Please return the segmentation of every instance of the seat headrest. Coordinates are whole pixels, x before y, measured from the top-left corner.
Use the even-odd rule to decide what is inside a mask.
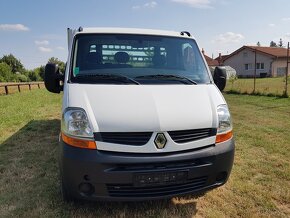
[[[116,62],[125,64],[125,63],[129,62],[129,60],[130,58],[128,53],[126,52],[117,52],[114,57],[114,58]]]
[[[154,66],[161,67],[165,65],[166,63],[166,57],[163,55],[157,55],[152,57],[152,61]]]
[[[86,61],[89,63],[95,63],[100,64],[102,61],[102,57],[100,53],[96,52],[91,52],[87,54]]]

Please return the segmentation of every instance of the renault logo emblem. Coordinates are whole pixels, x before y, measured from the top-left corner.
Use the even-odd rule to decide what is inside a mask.
[[[167,142],[167,140],[164,134],[162,133],[157,133],[156,138],[155,136],[154,142],[157,148],[159,149],[163,149],[165,146]]]

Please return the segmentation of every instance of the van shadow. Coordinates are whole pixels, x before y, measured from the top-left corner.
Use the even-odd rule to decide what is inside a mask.
[[[185,217],[191,217],[197,213],[197,203],[198,197],[189,195],[185,197],[162,200],[139,202],[84,202],[64,203],[61,198],[59,180],[59,169],[58,165],[59,151],[58,139],[60,130],[60,120],[56,119],[52,120],[32,120],[0,145],[0,178],[1,176],[0,185],[3,188],[1,192],[5,198],[10,199],[10,204],[16,205],[24,211],[33,209],[33,215],[41,215],[43,211],[59,214],[64,214],[68,216],[79,217],[158,217],[162,216]],[[33,205],[39,205],[35,209]]]
[[[10,208],[4,210],[8,217],[14,217],[13,211],[22,211],[28,213],[23,216],[30,216],[29,211],[34,211],[32,216],[41,216],[41,211],[46,209],[51,199],[56,202],[55,193],[58,188],[58,155],[58,136],[60,129],[60,120],[55,119],[51,120],[32,120],[2,143],[0,145],[0,202],[1,200],[0,214],[1,218],[1,208]],[[41,201],[41,206],[35,206],[40,204]]]

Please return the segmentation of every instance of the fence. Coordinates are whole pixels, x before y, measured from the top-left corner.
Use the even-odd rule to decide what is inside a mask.
[[[44,82],[23,82],[19,83],[7,83],[1,84],[0,82],[0,89],[4,88],[4,91],[7,96],[10,93],[9,88],[10,87],[17,87],[19,93],[20,91],[21,93],[21,87],[28,87],[29,90],[33,89],[32,88],[32,86],[36,86],[40,89],[42,85],[43,87]]]
[[[237,79],[236,77],[229,78],[227,82],[227,85],[225,89],[226,92],[235,93],[253,94],[260,95],[277,96],[288,97],[289,95],[288,85],[289,76],[290,53],[290,48],[289,43],[288,41],[287,52],[287,58],[286,62],[285,73],[283,77],[264,78],[260,77],[260,78],[256,76],[257,67],[254,68],[255,72],[254,73],[254,77],[252,78],[241,78]],[[257,66],[256,55],[256,49],[255,51],[255,61],[254,66]]]
[[[275,96],[279,96],[288,97],[286,96],[290,94],[285,92],[285,77],[278,77],[274,78],[256,78],[255,85],[255,92],[254,89],[254,80],[253,78],[249,78],[229,79],[227,82],[226,89],[225,87],[225,92],[231,93],[252,94],[256,95]]]

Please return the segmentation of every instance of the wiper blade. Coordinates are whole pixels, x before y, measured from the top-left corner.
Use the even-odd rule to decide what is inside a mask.
[[[138,78],[143,79],[143,78],[146,79],[172,79],[181,81],[185,81],[184,80],[191,84],[197,85],[197,82],[186,77],[175,75],[168,75],[158,74],[156,75],[147,75],[135,77],[135,79],[140,79]]]
[[[102,80],[102,79],[105,80],[114,80],[124,82],[129,82],[133,83],[137,85],[140,85],[140,83],[133,79],[123,75],[109,74],[100,74],[94,73],[96,74],[79,74],[75,77],[78,78],[96,78]]]

